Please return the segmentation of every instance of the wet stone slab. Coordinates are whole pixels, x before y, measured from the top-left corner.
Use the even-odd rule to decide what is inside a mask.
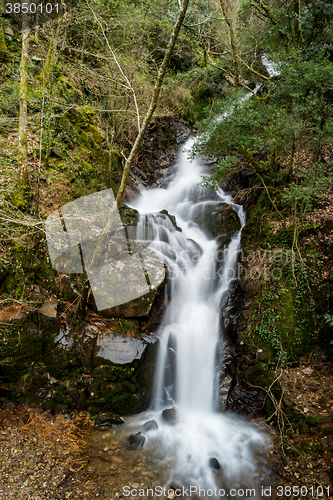
[[[147,342],[142,340],[133,338],[129,339],[126,338],[122,335],[108,334],[106,335],[99,335],[97,340],[96,353],[96,358],[103,358],[102,360],[117,364],[125,364],[130,363],[135,360],[140,360],[147,346]]]

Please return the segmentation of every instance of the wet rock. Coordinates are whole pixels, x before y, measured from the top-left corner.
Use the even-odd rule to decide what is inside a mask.
[[[170,214],[169,213],[165,208],[164,210],[160,211],[159,214],[164,215],[169,218],[176,230],[182,232],[182,230],[181,228],[177,226],[176,219],[176,217]]]
[[[165,266],[156,254],[150,249],[142,245],[137,245],[132,241],[130,242],[132,254],[126,254],[128,251],[128,242],[126,239],[126,246],[122,243],[119,256],[114,255],[108,260],[107,265],[101,267],[96,276],[92,285],[92,289],[93,293],[90,297],[90,304],[94,309],[98,309],[101,315],[107,318],[113,318],[117,317],[126,318],[134,318],[147,317],[150,312],[158,291],[166,285],[167,279],[167,275]],[[111,245],[113,254],[115,254],[120,244],[115,244]]]
[[[174,492],[174,496],[173,498],[178,496],[179,497],[180,497],[183,490],[182,486],[179,484],[175,482],[173,482],[168,486],[168,490],[172,490]]]
[[[256,199],[260,192],[260,186],[254,171],[248,166],[244,164],[244,166],[231,172],[229,176],[220,183],[220,185],[224,191],[228,192],[234,196],[239,193],[241,194],[237,197],[236,202],[243,205],[246,208],[253,203]],[[258,189],[255,187],[258,186]]]
[[[242,321],[243,299],[243,292],[242,288],[238,279],[235,279],[233,283],[230,284],[228,295],[221,309],[221,330],[226,334],[228,338],[234,341],[238,338],[238,336],[241,326]]]
[[[214,470],[218,470],[220,469],[220,465],[217,459],[213,457],[212,456],[209,460],[209,467]]]
[[[264,400],[255,390],[251,390],[245,383],[239,382],[233,388],[230,393],[228,398],[227,405],[227,411],[231,411],[239,414],[248,415],[255,418],[262,415],[263,408],[264,404]]]
[[[123,418],[120,417],[116,415],[105,414],[101,414],[95,421],[95,427],[99,428],[112,427],[116,426],[117,425],[123,424],[124,422]]]
[[[139,433],[129,435],[124,439],[124,443],[127,448],[130,449],[134,450],[138,449],[142,449],[143,446],[145,442],[146,438],[141,432],[137,432]]]
[[[142,427],[142,431],[144,432],[148,432],[152,430],[156,430],[158,429],[158,425],[156,421],[154,420],[149,420],[151,421],[147,421]]]
[[[128,226],[136,226],[138,222],[139,218],[139,212],[135,209],[126,205],[126,204],[122,203],[119,207],[118,209],[123,225],[127,227]]]
[[[224,236],[226,241],[230,240],[230,236],[240,229],[240,221],[235,211],[231,207],[231,206],[225,203],[214,203],[205,205],[203,209],[196,213],[193,219],[204,231],[210,238],[214,239],[218,237]]]
[[[154,184],[163,175],[163,171],[173,165],[176,157],[176,153],[178,146],[188,138],[192,130],[185,121],[176,119],[169,117],[156,117],[149,126],[142,145],[139,152],[139,158],[137,167],[138,175],[141,179],[149,185]]]
[[[121,365],[130,363],[141,358],[147,346],[147,342],[139,339],[128,339],[122,335],[112,334],[100,334],[97,339],[97,342],[95,356],[95,365],[104,364],[107,362]]]
[[[178,423],[179,421],[179,413],[176,407],[171,407],[173,408],[163,410],[162,413],[162,417],[165,421],[167,423],[170,425],[174,425]]]
[[[219,408],[222,412],[226,410],[227,402],[228,395],[233,381],[231,377],[230,376],[226,376],[223,381],[220,385],[219,390]]]
[[[59,333],[54,339],[55,347],[61,349],[68,350],[72,348],[74,340],[72,335],[69,335],[67,331],[66,333],[61,329],[60,329]]]

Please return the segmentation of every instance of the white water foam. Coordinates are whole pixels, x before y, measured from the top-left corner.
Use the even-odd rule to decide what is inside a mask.
[[[216,273],[218,243],[207,236],[195,221],[200,214],[211,214],[221,202],[230,204],[238,215],[242,228],[246,222],[242,206],[232,203],[232,198],[219,189],[216,195],[200,184],[204,166],[200,159],[190,160],[188,152],[195,140],[191,137],[179,153],[175,168],[174,178],[167,188],[157,188],[143,191],[133,205],[140,213],[137,240],[153,239],[150,246],[159,253],[169,269],[171,285],[171,299],[163,322],[158,332],[160,343],[155,372],[154,394],[152,410],[141,415],[140,420],[156,419],[159,429],[147,433],[147,443],[157,442],[166,455],[174,457],[173,467],[170,471],[170,480],[209,488],[217,484],[217,473],[209,466],[209,460],[216,457],[221,467],[220,472],[229,487],[240,481],[251,484],[256,471],[254,451],[266,448],[267,440],[254,424],[250,424],[234,415],[217,413],[217,350],[221,343],[219,326],[221,302],[234,278],[240,246],[241,229],[234,234],[228,247],[224,252],[224,263],[221,272]],[[170,426],[161,417],[161,409],[177,406],[180,417],[176,425]],[[176,218],[176,223],[182,232],[175,228],[169,218],[158,213],[165,209]]]

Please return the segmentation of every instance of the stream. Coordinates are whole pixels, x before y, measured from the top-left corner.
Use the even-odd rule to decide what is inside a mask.
[[[234,280],[240,245],[241,229],[233,235],[229,244],[223,253],[223,264],[217,262],[218,241],[208,237],[196,222],[198,216],[214,212],[214,207],[222,203],[228,203],[238,215],[242,228],[245,223],[245,216],[242,206],[232,203],[232,197],[219,189],[217,195],[200,185],[201,175],[205,173],[205,165],[201,159],[190,160],[189,151],[195,140],[192,136],[180,149],[172,178],[166,181],[167,187],[153,188],[142,192],[133,205],[141,213],[136,235],[138,241],[149,240],[151,246],[168,266],[171,298],[163,321],[157,333],[160,340],[159,354],[156,364],[152,406],[150,410],[136,417],[128,424],[128,428],[134,430],[146,422],[153,420],[157,423],[147,432],[144,446],[145,454],[157,450],[159,457],[172,457],[172,463],[166,479],[168,484],[172,483],[206,489],[218,487],[232,488],[237,485],[254,486],[257,471],[256,452],[265,450],[267,443],[266,437],[255,424],[251,424],[236,416],[217,412],[219,352],[223,349],[219,326],[221,302],[228,292],[230,282]],[[158,213],[165,209],[176,218],[177,229],[168,217],[163,217]],[[161,411],[170,408],[169,419],[161,417]],[[247,498],[245,494],[239,497]]]

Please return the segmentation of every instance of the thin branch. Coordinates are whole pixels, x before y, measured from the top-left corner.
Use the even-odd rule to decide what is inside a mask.
[[[270,80],[269,77],[267,77],[261,74],[248,65],[241,57],[237,55],[238,59],[251,71],[258,76],[268,81]]]
[[[137,101],[135,92],[129,80],[123,71],[117,59],[113,50],[110,45],[107,37],[104,30],[101,22],[87,0],[86,0],[88,5],[101,29],[102,33],[107,45],[110,52],[120,72],[127,84],[133,95],[133,99],[135,104],[137,119],[138,131],[140,132],[141,128],[140,121],[140,115]]]
[[[184,27],[189,28],[190,28],[202,25],[209,21],[210,19],[214,18],[214,13],[203,21],[193,24],[190,25],[184,24]],[[220,9],[220,8],[215,12],[217,13]]]

